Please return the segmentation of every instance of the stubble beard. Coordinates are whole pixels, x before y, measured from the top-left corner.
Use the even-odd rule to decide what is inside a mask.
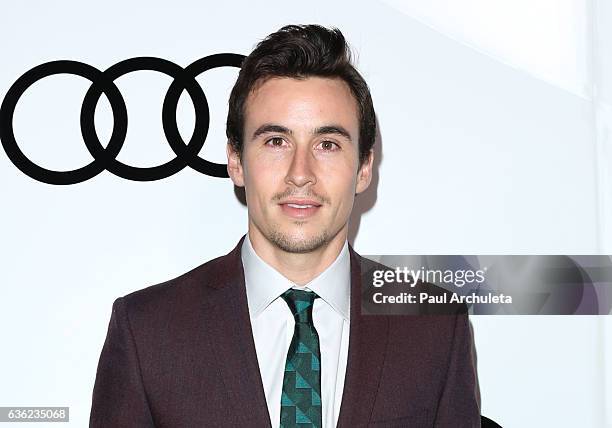
[[[307,253],[312,252],[322,247],[330,242],[330,236],[327,230],[322,231],[314,236],[297,238],[287,233],[282,232],[279,228],[271,228],[265,235],[270,242],[282,250],[289,253]],[[307,222],[297,221],[293,224],[298,227],[302,227]]]

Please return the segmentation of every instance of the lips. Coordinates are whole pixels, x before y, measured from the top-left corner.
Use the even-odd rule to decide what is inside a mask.
[[[301,219],[310,217],[316,213],[322,205],[314,200],[298,199],[292,199],[284,201],[279,204],[284,214],[288,215],[289,217],[296,218],[301,218]]]
[[[282,204],[288,204],[302,206],[320,206],[321,204],[313,200],[303,199],[289,199],[279,203]]]
[[[303,209],[312,207],[315,205],[311,204],[306,204],[304,205],[294,204],[289,203],[285,205],[288,205],[289,207]]]

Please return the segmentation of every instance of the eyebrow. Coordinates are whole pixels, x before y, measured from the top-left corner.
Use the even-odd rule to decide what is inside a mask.
[[[294,134],[290,129],[283,126],[271,124],[264,124],[258,128],[253,134],[253,140],[263,134],[270,133],[278,133],[290,135]]]
[[[352,141],[351,135],[344,127],[337,125],[330,125],[326,126],[319,127],[314,130],[314,134],[317,135],[333,134],[344,137],[350,141]]]
[[[333,134],[341,136],[352,142],[351,134],[343,127],[339,125],[326,125],[314,129],[313,134],[318,136],[322,135]],[[263,134],[270,133],[277,133],[289,135],[293,135],[293,131],[286,127],[280,125],[270,124],[264,124],[255,130],[252,138],[255,139]]]

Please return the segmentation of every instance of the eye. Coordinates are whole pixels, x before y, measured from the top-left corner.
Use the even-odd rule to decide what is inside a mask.
[[[270,145],[274,147],[281,147],[284,141],[283,138],[279,137],[273,137],[266,140],[265,144],[268,145]]]
[[[327,140],[320,142],[320,145],[324,151],[333,151],[340,150],[340,146],[336,143],[332,141]]]

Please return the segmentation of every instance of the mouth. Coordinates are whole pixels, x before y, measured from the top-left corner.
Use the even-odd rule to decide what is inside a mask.
[[[302,219],[307,218],[312,216],[318,212],[322,204],[312,200],[287,200],[279,204],[283,213],[290,217]]]

